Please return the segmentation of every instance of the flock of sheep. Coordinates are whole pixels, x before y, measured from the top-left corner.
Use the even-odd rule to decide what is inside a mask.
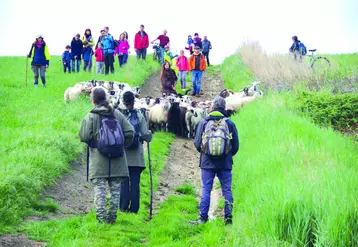
[[[196,129],[201,120],[207,116],[211,106],[211,101],[194,101],[189,95],[168,95],[153,99],[150,95],[140,99],[140,87],[131,88],[127,83],[100,81],[92,80],[87,82],[81,82],[77,83],[72,87],[67,88],[64,94],[64,98],[66,102],[74,100],[83,94],[90,95],[93,87],[102,87],[107,93],[107,98],[111,106],[120,110],[125,108],[122,101],[122,96],[124,92],[129,91],[133,92],[136,97],[134,108],[139,109],[147,119],[150,129],[154,131],[162,130],[171,132],[179,136],[190,138],[194,138]],[[245,105],[253,101],[264,94],[258,90],[259,82],[252,82],[250,86],[245,88],[239,92],[233,92],[232,90],[224,89],[219,93],[226,101],[226,110],[230,116]]]

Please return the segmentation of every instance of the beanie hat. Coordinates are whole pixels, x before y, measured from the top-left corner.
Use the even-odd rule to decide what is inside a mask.
[[[226,107],[226,102],[224,98],[220,96],[216,96],[213,101],[212,104],[213,108],[216,109],[225,109]]]

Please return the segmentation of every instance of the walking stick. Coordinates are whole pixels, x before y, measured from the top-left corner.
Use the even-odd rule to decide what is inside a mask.
[[[87,145],[87,149],[86,162],[87,167],[86,174],[86,179],[88,183],[89,175],[89,145]]]
[[[150,219],[152,219],[153,202],[153,187],[152,174],[152,170],[150,154],[150,144],[151,143],[147,142],[148,159],[149,172],[150,178],[150,207],[149,211]]]

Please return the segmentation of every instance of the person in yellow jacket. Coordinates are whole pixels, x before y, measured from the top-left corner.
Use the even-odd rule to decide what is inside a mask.
[[[177,55],[174,56],[172,52],[170,50],[168,44],[166,47],[165,45],[164,60],[165,61],[170,62],[168,63],[172,66],[171,67],[178,75],[179,71],[176,65]]]
[[[38,88],[38,81],[39,75],[40,73],[41,80],[44,87],[46,87],[46,81],[45,74],[46,70],[49,66],[50,55],[48,49],[48,47],[43,38],[40,34],[36,38],[35,42],[32,44],[31,49],[28,55],[28,58],[30,58],[32,69],[34,73],[34,86]]]
[[[83,44],[86,40],[88,43],[88,45],[92,50],[95,44],[94,39],[91,32],[91,29],[86,29],[83,37],[82,38],[82,42]],[[91,54],[88,66],[88,71],[91,72],[92,66],[92,56]]]

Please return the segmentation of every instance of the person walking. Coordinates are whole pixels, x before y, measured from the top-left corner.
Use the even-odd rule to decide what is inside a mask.
[[[87,41],[84,41],[83,53],[84,67],[84,69],[85,73],[88,67],[88,71],[91,72],[90,68],[89,67],[90,63],[91,65],[91,61],[93,53],[92,47],[89,46]]]
[[[62,56],[62,60],[64,71],[64,73],[66,73],[68,69],[68,73],[71,73],[71,67],[70,67],[72,56],[71,52],[71,48],[68,44],[65,48],[67,49],[63,52]]]
[[[202,183],[202,195],[200,203],[200,217],[198,220],[189,222],[192,224],[201,224],[208,221],[208,214],[210,206],[210,197],[215,176],[217,176],[220,182],[225,202],[224,214],[225,224],[232,224],[233,195],[232,197],[232,174],[233,156],[239,151],[239,142],[238,133],[235,124],[229,119],[226,110],[225,112],[226,104],[225,99],[217,95],[212,102],[212,110],[209,114],[209,116],[202,120],[197,128],[194,144],[198,152],[200,152],[200,163]]]
[[[194,52],[194,40],[193,40],[191,35],[188,35],[188,39],[187,41],[188,47],[184,48],[190,52],[190,54],[191,56]]]
[[[75,64],[76,66],[77,72],[81,71],[80,70],[81,63],[81,59],[83,52],[83,44],[81,39],[80,38],[80,34],[76,34],[71,43],[72,57],[72,72],[75,72]]]
[[[134,136],[134,130],[132,126],[124,116],[124,115],[110,106],[107,100],[105,90],[101,87],[95,87],[92,91],[92,101],[94,108],[87,114],[82,122],[79,134],[81,142],[86,142],[89,146],[89,176],[90,180],[94,185],[96,212],[96,218],[99,223],[103,223],[114,224],[116,220],[120,199],[120,190],[121,182],[128,178],[129,174],[126,155],[124,151],[123,157],[113,158],[110,160],[100,152],[97,145],[100,135],[99,130],[103,126],[101,122],[104,117],[114,117],[119,123],[120,129],[123,135],[124,141],[124,146],[127,147],[132,143]],[[111,196],[109,202],[109,211],[106,210],[106,186],[108,183]]]
[[[102,44],[100,43],[99,42],[98,47],[95,52],[96,62],[96,74],[104,74],[104,53],[102,48]]]
[[[92,36],[91,29],[86,29],[83,38],[82,36],[82,40],[83,44],[86,40],[88,44],[88,45],[92,50],[92,52],[95,45],[94,38]],[[90,56],[88,66],[88,71],[91,72],[92,66],[92,60],[93,52]]]
[[[101,30],[100,33],[100,35],[97,41],[95,48],[97,50],[99,44],[101,44],[102,39],[105,35],[105,30]]]
[[[186,76],[188,69],[188,60],[186,56],[184,54],[184,50],[182,50],[181,49],[179,58],[177,60],[176,65],[178,68],[179,72],[179,76],[181,85],[181,89],[184,90],[186,89]]]
[[[149,46],[149,39],[148,35],[144,30],[144,24],[140,25],[140,29],[136,35],[135,34],[134,48],[137,56],[137,60],[141,59],[146,60],[147,49]]]
[[[109,74],[109,70],[111,70],[111,73],[114,74],[114,58],[115,42],[112,35],[110,34],[109,33],[109,28],[107,27],[104,28],[105,34],[101,41],[104,52],[105,62],[105,74],[107,75]]]
[[[202,53],[206,59],[208,67],[209,65],[210,67],[209,54],[209,53],[212,48],[211,42],[207,39],[207,36],[204,36],[204,38],[202,42]]]
[[[118,58],[118,59],[120,67],[127,63],[128,56],[129,44],[126,38],[126,37],[125,33],[122,33],[119,38],[118,45],[115,50],[114,55],[119,57]]]
[[[302,62],[302,57],[303,57],[301,41],[300,40],[299,41],[297,36],[293,36],[292,39],[293,43],[289,49],[290,52],[293,53],[294,57],[294,60],[297,61]],[[304,48],[304,45],[303,46]]]
[[[30,51],[28,55],[28,58],[30,58],[31,66],[34,73],[34,86],[38,88],[38,81],[39,75],[40,75],[43,86],[46,87],[46,81],[45,74],[46,70],[49,66],[50,55],[48,49],[48,47],[43,38],[41,35],[37,35],[35,42],[32,45]]]
[[[120,210],[123,212],[138,213],[140,206],[140,179],[142,171],[145,169],[144,150],[142,142],[144,141],[149,142],[152,140],[152,134],[150,130],[148,130],[148,125],[145,118],[139,110],[134,108],[135,97],[133,93],[128,91],[123,94],[123,103],[127,109],[122,110],[122,112],[127,118],[134,128],[135,132],[135,136],[132,145],[126,148],[126,153],[129,172],[129,179],[122,183],[121,187]]]
[[[198,46],[201,50],[203,48],[202,46],[202,42],[201,38],[200,38],[198,33],[195,33],[194,36],[193,42],[194,46]]]
[[[160,57],[161,64],[165,63],[164,62],[164,58],[165,48],[167,46],[169,47],[170,40],[168,36],[167,35],[167,31],[165,28],[163,31],[163,34],[158,36],[156,39],[151,42],[152,44],[156,41],[159,40],[160,54],[161,54]]]
[[[178,78],[177,77],[175,71],[172,69],[171,68],[170,63],[166,61],[162,66],[162,68],[160,76],[162,85],[162,93],[163,95],[167,95],[172,94],[170,93],[176,94],[175,86]]]
[[[196,46],[195,46],[193,55],[189,58],[189,69],[192,73],[192,85],[193,91],[192,96],[195,96],[200,97],[201,85],[202,78],[203,72],[206,68],[206,62],[204,57],[201,53],[200,51],[200,47]]]

